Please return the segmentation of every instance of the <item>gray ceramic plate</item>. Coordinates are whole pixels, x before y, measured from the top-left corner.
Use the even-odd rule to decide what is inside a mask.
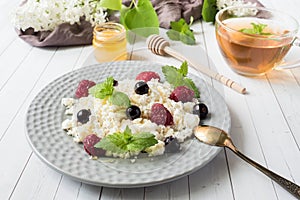
[[[47,85],[35,98],[32,102],[28,110],[26,122],[27,131],[26,135],[30,145],[37,156],[44,162],[55,170],[76,180],[90,184],[102,186],[123,188],[140,187],[164,183],[187,175],[201,168],[217,155],[221,148],[208,146],[199,142],[194,138],[188,139],[183,145],[183,149],[179,153],[167,154],[156,157],[139,157],[133,164],[131,159],[106,158],[101,158],[97,160],[91,160],[84,150],[82,145],[73,142],[72,138],[65,133],[61,128],[61,123],[64,117],[64,108],[61,104],[62,97],[70,97],[74,96],[74,92],[80,80],[87,79],[99,82],[103,80],[108,76],[112,76],[118,80],[128,78],[133,80],[140,71],[150,70],[158,72],[163,77],[161,70],[161,65],[153,63],[141,61],[126,61],[122,62],[106,63],[85,67],[80,69],[66,74]],[[201,93],[201,100],[209,107],[210,115],[205,124],[213,125],[223,129],[228,133],[230,128],[230,115],[227,107],[222,97],[212,88],[197,76],[189,74],[199,88]]]

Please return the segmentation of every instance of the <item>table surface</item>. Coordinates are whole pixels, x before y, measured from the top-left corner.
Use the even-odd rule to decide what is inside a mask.
[[[0,199],[82,199],[86,200],[99,199],[224,199],[228,200],[273,199],[285,200],[294,198],[274,182],[227,150],[223,149],[212,161],[196,172],[175,181],[160,185],[148,187],[129,189],[122,189],[93,186],[75,181],[51,169],[34,154],[25,138],[25,118],[28,106],[40,90],[56,78],[68,72],[94,62],[91,55],[92,51],[92,45],[72,47],[35,48],[22,41],[16,34],[9,20],[9,13],[19,2],[15,0],[0,1],[0,20],[2,27],[0,31],[0,163]],[[207,66],[234,80],[247,88],[248,93],[244,96],[226,87],[220,87],[207,77],[207,81],[212,83],[223,96],[229,108],[232,120],[230,134],[239,150],[263,165],[300,185],[300,68],[281,71],[273,71],[267,75],[255,78],[244,77],[234,73],[228,68],[221,55],[216,43],[213,24],[198,21],[192,27],[196,35],[197,45],[183,52],[184,53],[206,62]],[[300,1],[295,0],[275,1],[263,1],[265,6],[288,12],[299,20],[300,16]],[[156,56],[148,52],[136,53],[132,47],[131,60],[136,58],[166,63],[180,63],[174,59]],[[209,57],[197,57],[198,48],[203,48]],[[291,58],[298,57],[291,54]]]

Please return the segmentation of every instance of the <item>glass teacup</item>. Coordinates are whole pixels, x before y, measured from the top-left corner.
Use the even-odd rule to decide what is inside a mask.
[[[296,35],[298,31],[299,25],[296,19],[289,15],[282,12],[260,7],[248,6],[233,6],[220,10],[216,16],[216,37],[221,51],[225,59],[233,71],[243,75],[252,76],[263,75],[282,63],[283,59],[290,49],[294,42],[297,38]]]

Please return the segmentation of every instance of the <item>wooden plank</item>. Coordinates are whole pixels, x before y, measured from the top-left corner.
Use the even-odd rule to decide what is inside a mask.
[[[22,199],[40,199],[49,200],[54,198],[54,195],[57,189],[57,183],[61,180],[61,175],[55,171],[51,169],[43,163],[34,155],[33,155],[30,160],[25,170],[26,172],[22,174],[22,176],[12,195],[9,199],[17,199],[15,200]]]
[[[133,200],[138,200],[143,199],[144,195],[144,188],[135,188],[123,189],[109,188],[103,187],[101,195],[101,200],[111,200],[116,199]]]
[[[101,193],[102,189],[102,187],[93,186],[85,184],[82,184],[76,200],[99,200],[100,198]]]
[[[81,187],[81,183],[77,181],[75,181],[65,176],[61,175],[61,179],[58,186],[57,190],[53,199],[57,200],[76,199],[79,193]],[[54,185],[56,184],[55,182]]]
[[[161,199],[179,199],[189,199],[189,190],[188,177],[182,177],[184,178],[160,185],[149,187],[145,188],[145,199],[154,199],[152,200]]]
[[[227,200],[234,199],[231,189],[230,176],[229,178],[227,167],[226,158],[224,152],[225,151],[221,151],[212,161],[202,168],[189,176],[190,199],[193,200],[201,199],[206,200],[204,199],[211,200],[225,199]]]
[[[52,60],[51,59],[55,51],[47,50],[34,49],[29,56],[28,60],[26,59],[22,66],[15,74],[10,81],[9,87],[5,88],[0,94],[3,95],[6,102],[0,106],[11,105],[13,102],[16,106],[7,117],[11,116],[4,124],[9,125],[8,127],[0,126],[5,130],[0,133],[6,133],[1,141],[0,146],[2,150],[0,156],[2,159],[3,163],[0,167],[2,173],[4,173],[6,178],[2,179],[3,183],[1,181],[1,191],[6,191],[0,194],[6,197],[14,190],[15,184],[19,184],[19,175],[22,183],[20,187],[28,188],[27,190],[36,191],[35,185],[29,184],[26,180],[22,181],[23,175],[28,176],[35,170],[39,171],[39,168],[35,169],[30,169],[40,166],[38,165],[31,165],[31,160],[28,161],[31,152],[25,137],[24,131],[26,111],[31,101],[40,90],[51,81],[58,76],[72,69],[75,62],[81,51],[81,47],[77,48],[61,49],[59,54],[56,54]],[[37,72],[36,74],[32,73],[32,76],[23,78],[23,74],[28,74],[27,70]],[[13,146],[15,146],[13,151],[7,157],[7,149],[9,149]],[[14,100],[13,96],[18,96],[20,99]],[[5,94],[12,95],[9,99]],[[12,169],[11,167],[12,162],[14,167]],[[19,87],[21,82],[23,87]],[[58,181],[55,186],[56,188],[58,185]],[[10,91],[13,94],[9,94]],[[17,196],[21,194],[16,194]]]
[[[32,47],[25,43],[18,40],[15,40],[10,44],[0,56],[0,64],[1,62],[0,69],[1,70],[0,77],[0,91],[3,89],[9,80],[14,74],[20,68],[22,63],[26,58],[28,56],[32,49]],[[0,51],[1,53],[1,48]]]
[[[32,152],[26,140],[24,132],[24,126],[26,109],[27,108],[23,107],[17,116],[15,121],[11,125],[7,132],[8,132],[6,136],[0,142],[0,156],[1,160],[0,171],[0,175],[1,179],[0,184],[0,199],[9,199],[12,192],[19,179],[23,175],[23,170],[26,166],[29,158],[30,158]]]

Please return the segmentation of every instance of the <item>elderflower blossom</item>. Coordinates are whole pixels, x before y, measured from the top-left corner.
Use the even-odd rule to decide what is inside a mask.
[[[216,3],[216,5],[218,9],[219,10],[223,9],[227,7],[234,6],[255,6],[258,4],[250,2],[246,2],[243,0],[217,0]],[[240,8],[233,11],[234,13],[232,14],[237,15],[249,15],[251,16],[256,15],[257,11],[256,9],[244,8]]]
[[[80,18],[85,17],[85,20],[90,22],[93,26],[97,23],[102,23],[106,21],[106,14],[105,10],[97,5],[98,0],[27,0],[26,3],[16,8],[12,14],[12,21],[15,27],[24,31],[29,28],[33,28],[35,32],[36,31],[52,31],[57,26],[63,23],[67,23],[71,24],[80,23]]]

